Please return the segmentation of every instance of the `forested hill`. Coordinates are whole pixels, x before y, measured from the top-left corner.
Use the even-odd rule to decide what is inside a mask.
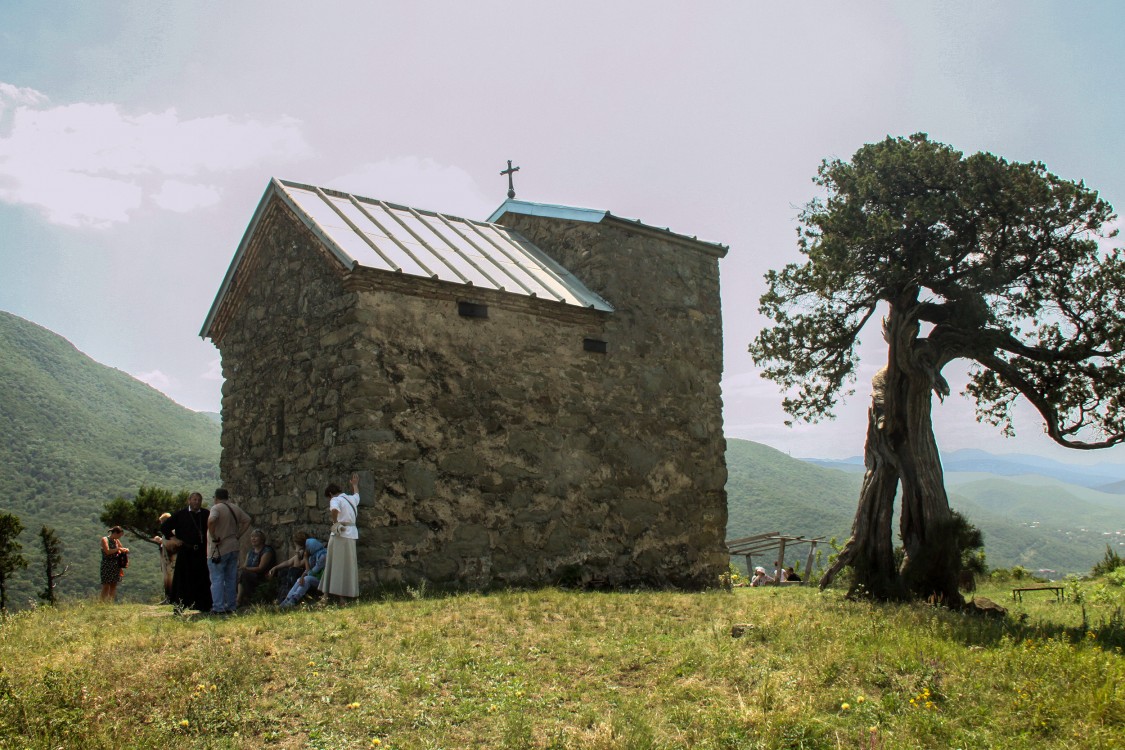
[[[773,448],[751,441],[727,438],[728,540],[767,532],[779,532],[791,535],[839,537],[842,542],[849,532],[856,508],[862,475],[818,466],[789,456]]]
[[[98,586],[98,543],[104,532],[98,519],[105,502],[118,494],[130,496],[143,484],[207,492],[218,484],[220,426],[213,418],[181,407],[156,390],[118,370],[97,363],[60,336],[19,317],[0,311],[0,509],[18,515],[26,528],[20,539],[30,563],[8,594],[17,607],[43,588],[41,558],[37,533],[43,523],[56,529],[65,546],[64,558],[72,568],[60,584],[63,595],[86,595]],[[144,544],[120,591],[145,598],[160,592],[140,589],[141,579],[155,581],[156,549]]]

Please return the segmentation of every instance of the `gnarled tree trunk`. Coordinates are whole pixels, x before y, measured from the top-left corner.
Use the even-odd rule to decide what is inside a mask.
[[[956,608],[963,602],[957,587],[960,559],[931,420],[932,391],[944,392],[946,385],[931,363],[935,360],[925,341],[918,339],[918,322],[913,316],[893,306],[884,323],[884,335],[889,346],[888,365],[873,379],[873,392],[865,452],[867,469],[851,537],[820,583],[824,588],[845,565],[851,565],[855,575],[850,594],[867,594],[879,599],[934,598]],[[896,570],[891,533],[894,498],[899,487],[902,495],[901,534],[905,554],[900,568]]]
[[[904,595],[896,568],[891,530],[894,501],[898,480],[898,473],[894,463],[894,455],[887,445],[883,430],[881,398],[877,393],[868,414],[869,420],[865,456],[866,470],[861,491],[860,499],[850,538],[838,557],[821,579],[820,586],[826,587],[842,568],[851,565],[855,574],[851,594],[869,595],[879,599],[900,598]]]

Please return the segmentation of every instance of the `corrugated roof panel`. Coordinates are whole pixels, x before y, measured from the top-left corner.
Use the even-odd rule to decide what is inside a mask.
[[[612,311],[611,306],[524,238],[497,225],[467,220],[301,184],[278,181],[291,201],[313,225],[342,251],[362,266],[439,279],[444,281],[559,301],[574,305]]]

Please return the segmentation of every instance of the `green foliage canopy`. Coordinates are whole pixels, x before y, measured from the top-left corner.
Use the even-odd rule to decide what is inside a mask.
[[[985,152],[967,156],[920,133],[866,145],[849,161],[823,161],[815,180],[828,194],[809,203],[800,214],[799,247],[808,260],[769,272],[759,311],[775,321],[749,347],[766,376],[791,391],[783,406],[795,419],[814,421],[831,416],[839,395],[852,392],[859,334],[883,303],[919,324],[913,355],[932,369],[934,389],[941,397],[949,393],[940,369],[955,358],[975,362],[967,394],[975,399],[978,417],[1011,433],[1011,405],[1021,394],[1041,413],[1051,439],[1074,448],[1099,448],[1125,441],[1125,299],[1125,263],[1119,250],[1102,250],[1098,240],[1114,236],[1112,207],[1082,183],[1055,177],[1040,162],[1016,163]]]
[[[129,500],[119,495],[107,503],[100,517],[101,523],[107,527],[119,525],[140,539],[149,540],[160,530],[158,519],[162,513],[172,513],[185,506],[190,493],[185,490],[177,492],[157,487],[142,485],[133,499]]]

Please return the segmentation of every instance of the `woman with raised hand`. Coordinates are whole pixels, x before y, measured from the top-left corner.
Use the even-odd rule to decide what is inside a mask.
[[[329,510],[332,522],[332,529],[328,544],[325,568],[321,583],[321,590],[341,603],[347,600],[355,599],[358,595],[358,568],[356,546],[358,531],[356,526],[357,510],[360,501],[358,473],[352,473],[350,480],[352,494],[347,494],[335,483],[328,484],[324,491],[325,497],[329,499]]]

